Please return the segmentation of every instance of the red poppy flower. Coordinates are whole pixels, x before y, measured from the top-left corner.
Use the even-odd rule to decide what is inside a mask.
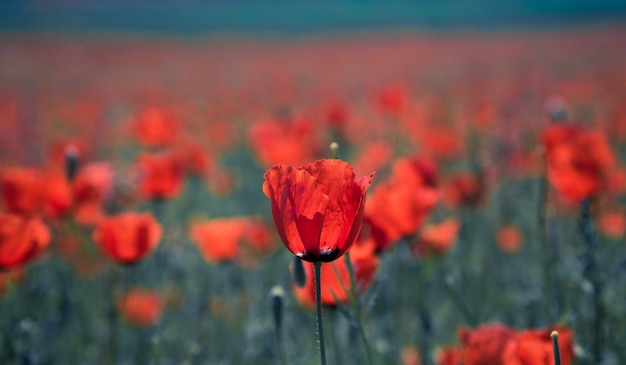
[[[416,347],[411,345],[407,345],[402,349],[401,358],[401,365],[422,365],[422,357],[420,351]]]
[[[583,199],[595,194],[607,184],[608,173],[615,167],[615,159],[603,133],[586,130],[579,126],[562,124],[549,127],[543,134],[543,141],[546,151],[547,173],[549,181],[559,194],[568,202],[577,203]]]
[[[371,195],[365,213],[365,219],[377,244],[377,251],[384,251],[401,238],[415,233],[424,220],[439,200],[439,194],[434,187],[436,183],[436,168],[425,160],[420,158],[414,159],[402,159],[395,162],[392,174],[388,180],[377,186]]]
[[[68,213],[72,206],[73,198],[72,188],[64,173],[58,172],[50,172],[45,174],[45,185],[42,186],[43,202],[43,209],[46,216],[53,218],[59,218]]]
[[[438,349],[435,356],[438,365],[462,365],[462,353],[460,347],[451,346],[450,347],[446,347]]]
[[[39,170],[32,168],[15,167],[4,170],[0,175],[0,187],[2,194],[2,198],[5,208],[12,212],[26,214],[30,214],[36,212],[40,206],[42,195],[42,177]]]
[[[169,145],[176,140],[179,127],[179,120],[168,110],[156,107],[149,107],[140,112],[136,117],[133,125],[135,134],[140,143],[146,146],[153,147],[160,147]]]
[[[80,169],[74,181],[74,209],[75,219],[82,223],[94,223],[103,216],[102,209],[102,204],[106,197],[112,189],[114,177],[114,172],[111,166],[106,163],[91,163]]]
[[[0,213],[0,269],[5,269],[15,267],[23,264],[39,255],[48,245],[51,239],[50,231],[38,216],[26,217],[15,214],[7,213]]]
[[[262,189],[271,202],[272,215],[279,235],[284,244],[291,252],[305,261],[316,262],[330,262],[344,254],[355,241],[360,231],[365,203],[366,190],[370,184],[373,174],[357,181],[352,167],[344,161],[333,159],[324,159],[303,167],[295,167],[284,165],[276,165],[264,173],[265,182]]]
[[[321,273],[321,297],[322,305],[333,307],[340,303],[348,303],[349,299],[350,281],[349,272],[346,264],[347,256],[343,256],[337,260],[325,266]],[[352,266],[354,270],[357,292],[357,294],[362,294],[371,284],[377,271],[379,260],[374,251],[374,245],[359,245],[353,245],[350,251],[350,258]],[[315,309],[315,292],[314,265],[307,262],[302,262],[305,269],[305,284],[301,287],[295,284],[292,287],[295,296],[300,303],[304,306],[311,309]]]
[[[160,294],[151,290],[135,288],[131,290],[124,296],[118,299],[117,304],[118,309],[122,313],[124,320],[131,324],[142,327],[146,327],[154,325],[161,319],[164,309],[164,301]]]
[[[292,165],[304,163],[313,159],[316,142],[315,129],[312,123],[304,120],[295,120],[279,121],[271,119],[255,123],[249,128],[248,139],[248,143],[255,152],[256,156],[263,165],[270,166],[280,163]]]
[[[412,249],[418,256],[441,255],[446,253],[451,249],[455,242],[460,228],[460,222],[455,218],[449,218],[439,223],[426,225],[423,229],[418,240]]]
[[[450,178],[445,188],[443,199],[448,206],[455,207],[469,206],[469,207],[477,205],[482,199],[484,195],[484,185],[482,179],[474,174],[470,173],[459,173]]]
[[[529,330],[522,331],[517,334],[513,340],[509,342],[504,352],[502,360],[502,365],[554,365],[553,344],[550,334],[555,330],[559,332],[559,346],[561,358],[561,365],[570,365],[574,359],[573,344],[573,332],[568,328],[560,326],[556,326],[547,329]]]
[[[514,225],[504,225],[497,231],[496,241],[498,245],[502,251],[508,253],[512,253],[517,252],[521,248],[522,242],[522,235],[518,228]]]
[[[131,264],[140,261],[156,248],[161,237],[162,229],[160,225],[153,217],[150,213],[137,213],[129,212],[113,216],[102,218],[93,234],[94,241],[98,244],[109,257],[115,261],[126,264]]]
[[[254,218],[236,217],[232,218],[226,218],[214,219],[207,221],[193,223],[190,227],[190,236],[197,246],[204,258],[209,262],[232,261],[236,261],[244,265],[250,265],[254,263],[254,256],[271,250],[274,246],[272,238],[264,224]]]
[[[464,327],[459,329],[458,336],[461,343],[463,363],[463,365],[488,365],[501,364],[503,353],[509,341],[513,339],[516,335],[515,330],[507,326],[500,324],[485,324],[473,330]]]
[[[143,196],[153,199],[165,199],[172,198],[178,195],[183,185],[183,170],[181,164],[174,154],[168,153],[157,153],[153,154],[144,154],[139,157],[138,162],[138,168],[140,176],[140,184],[139,189]]]

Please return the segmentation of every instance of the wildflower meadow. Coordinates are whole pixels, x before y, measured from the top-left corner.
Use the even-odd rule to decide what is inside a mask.
[[[0,364],[321,364],[480,365],[626,365],[626,28],[618,24],[533,30],[493,32],[383,32],[285,37],[219,36],[173,37],[55,34],[0,34]]]

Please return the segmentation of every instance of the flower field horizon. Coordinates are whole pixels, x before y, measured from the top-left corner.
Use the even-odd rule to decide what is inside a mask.
[[[495,32],[361,32],[299,36],[252,36],[186,37],[54,34],[1,34],[0,43],[0,364],[319,364],[315,304],[321,302],[328,364],[475,365],[554,365],[552,331],[558,331],[561,364],[626,364],[626,154],[626,25],[603,25]],[[315,293],[319,265],[321,292]]]

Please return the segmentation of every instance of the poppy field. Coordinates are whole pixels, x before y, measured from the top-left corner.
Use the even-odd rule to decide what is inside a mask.
[[[141,37],[9,34],[0,36],[0,364],[320,364],[322,356],[331,364],[472,365],[555,365],[555,345],[562,364],[626,364],[626,27],[607,25],[534,31],[447,33],[391,32],[283,37]]]

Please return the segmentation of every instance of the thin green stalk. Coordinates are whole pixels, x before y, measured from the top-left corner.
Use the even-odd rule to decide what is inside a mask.
[[[550,321],[553,321],[554,311],[552,298],[554,293],[552,281],[552,272],[554,269],[552,263],[551,255],[549,251],[549,243],[547,237],[547,220],[548,198],[548,191],[549,187],[548,180],[546,176],[546,163],[544,158],[543,174],[540,177],[538,192],[538,209],[538,230],[537,234],[540,247],[542,264],[543,278],[543,287],[546,310],[545,312],[549,314]]]
[[[475,327],[479,324],[476,316],[469,308],[465,302],[460,295],[453,286],[453,279],[449,276],[444,279],[445,288],[452,300],[459,310],[465,319],[471,327]]]
[[[350,256],[349,252],[347,251],[345,261],[346,259],[346,265],[349,273],[350,281],[350,302],[353,312],[358,331],[363,343],[366,352],[367,364],[369,365],[373,365],[373,359],[370,346],[363,328],[362,319],[362,315],[357,299],[356,286],[356,282],[355,275]]]
[[[321,270],[322,262],[315,262],[314,265],[315,280],[316,300],[316,313],[317,325],[318,331],[317,331],[320,354],[321,364],[326,365],[326,358],[324,338],[322,320],[322,314],[321,291]]]

